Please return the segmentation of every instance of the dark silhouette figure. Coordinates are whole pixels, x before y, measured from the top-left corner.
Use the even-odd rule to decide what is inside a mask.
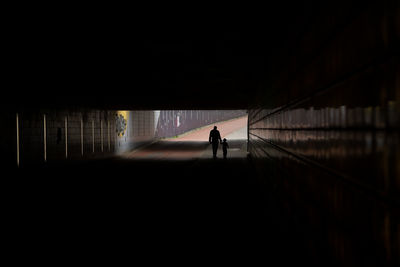
[[[226,159],[227,157],[227,150],[229,147],[228,143],[227,142],[226,138],[224,138],[222,144],[223,154],[223,158]]]
[[[209,143],[212,144],[213,153],[213,157],[216,158],[216,156],[218,148],[219,143],[222,142],[221,138],[220,133],[217,129],[217,126],[214,126],[214,129],[210,131],[209,139]]]

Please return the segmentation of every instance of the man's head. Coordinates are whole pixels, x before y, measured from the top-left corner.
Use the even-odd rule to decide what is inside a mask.
[[[217,128],[217,126],[214,126],[214,130],[218,129]]]

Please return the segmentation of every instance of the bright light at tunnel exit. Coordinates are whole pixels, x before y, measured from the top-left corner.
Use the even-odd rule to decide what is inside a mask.
[[[229,140],[243,140],[247,139],[247,112],[244,110],[117,110],[115,117],[116,143],[117,152],[121,152],[128,151],[135,147],[150,141],[150,140],[181,141],[208,142],[209,135],[214,126],[217,126],[222,138]]]

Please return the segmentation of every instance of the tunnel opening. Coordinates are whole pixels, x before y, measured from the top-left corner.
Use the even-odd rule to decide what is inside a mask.
[[[229,157],[245,157],[247,150],[247,112],[244,110],[162,110],[158,111],[135,111],[125,112],[126,120],[126,133],[118,137],[118,141],[117,154],[125,158],[136,159],[189,160],[202,158],[206,158],[211,155],[211,144],[210,133],[213,128],[217,127],[220,134],[218,157],[223,158],[223,142],[228,143]],[[148,122],[143,121],[143,119],[148,120]],[[145,128],[140,129],[141,126]]]

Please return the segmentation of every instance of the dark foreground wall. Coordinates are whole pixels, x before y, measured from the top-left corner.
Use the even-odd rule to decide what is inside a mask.
[[[366,266],[395,266],[400,264],[400,114],[400,69],[399,65],[400,5],[398,1],[374,1],[371,5],[368,1],[358,5],[347,2],[342,5],[338,2],[318,6],[316,11],[305,24],[298,26],[301,30],[292,44],[277,53],[269,79],[265,81],[259,97],[260,101],[249,113],[249,150],[258,166],[258,170],[270,197],[267,201],[269,211],[280,222],[282,232],[290,233],[299,247],[304,248],[308,259],[321,265]]]

